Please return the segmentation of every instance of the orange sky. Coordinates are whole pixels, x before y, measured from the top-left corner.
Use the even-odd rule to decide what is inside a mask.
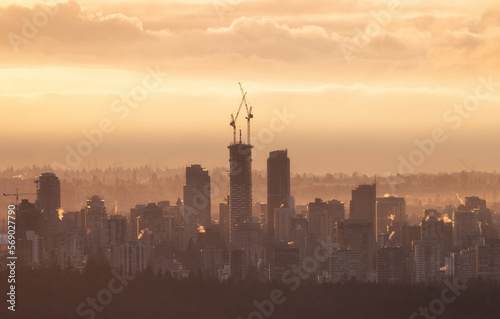
[[[97,159],[99,165],[118,163],[127,166],[145,164],[152,160],[172,168],[197,162],[208,167],[228,165],[227,145],[233,135],[228,121],[241,99],[238,82],[242,83],[254,108],[253,139],[258,144],[254,158],[254,168],[264,169],[267,152],[288,147],[294,172],[353,172],[376,173],[397,172],[402,158],[409,158],[418,147],[415,142],[430,138],[434,129],[441,129],[447,138],[414,169],[426,172],[467,170],[460,161],[475,169],[493,171],[500,162],[498,143],[500,84],[492,85],[488,95],[474,110],[460,113],[455,107],[473,96],[482,79],[500,82],[500,6],[497,1],[355,0],[262,1],[258,0],[170,1],[115,1],[38,2],[52,4],[50,8],[33,1],[0,1],[0,101],[1,135],[0,166],[58,162],[71,168],[67,161],[68,147],[74,149],[86,139],[82,131],[94,131],[103,119],[112,123],[114,131],[103,134],[103,141],[82,158],[82,164]],[[146,96],[127,112],[115,102],[142,85],[147,77],[151,81]],[[290,116],[283,127],[273,122],[277,114],[286,111]],[[149,70],[159,68],[162,82],[154,83]],[[346,48],[354,49],[346,58]]]

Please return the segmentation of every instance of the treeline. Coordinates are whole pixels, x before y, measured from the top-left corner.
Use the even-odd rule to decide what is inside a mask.
[[[113,213],[115,209],[120,213],[128,214],[131,208],[138,204],[168,200],[175,202],[179,196],[182,200],[183,187],[185,183],[185,168],[153,168],[149,165],[135,168],[112,167],[104,168],[83,168],[76,170],[55,172],[61,180],[62,208],[66,210],[78,210],[83,207],[87,198],[95,194],[100,195],[107,202],[108,212]],[[417,174],[387,177],[377,175],[377,194],[380,198],[385,194],[393,194],[406,197],[407,212],[417,223],[422,210],[428,208],[444,209],[447,205],[459,206],[460,202],[457,195],[462,198],[474,195],[486,199],[490,208],[500,211],[500,199],[498,191],[500,187],[500,174],[495,173],[463,171],[456,173],[428,174]],[[319,197],[325,200],[336,199],[346,202],[346,209],[351,198],[351,190],[361,184],[372,183],[376,177],[358,173],[348,174],[338,173],[321,175],[305,174],[291,173],[291,191],[298,204],[306,204]],[[21,193],[33,193],[35,188],[33,181],[37,175],[53,170],[48,166],[33,166],[21,168],[8,168],[0,171],[0,193],[14,193],[17,187]],[[223,201],[229,190],[227,168],[221,167],[209,170],[212,177],[212,217],[218,219],[218,204]],[[255,171],[253,175],[253,200],[266,202],[267,179],[265,171]],[[0,205],[6,206],[13,198],[0,197]],[[22,196],[34,200],[34,195]]]
[[[16,288],[17,303],[15,316],[7,311],[6,302],[0,311],[0,318],[55,318],[59,319],[82,318],[92,318],[89,304],[93,300],[108,302],[99,312],[94,310],[95,318],[118,319],[157,318],[188,318],[211,319],[261,318],[292,319],[296,318],[387,319],[405,319],[421,309],[436,309],[447,285],[425,286],[364,284],[353,282],[345,284],[318,284],[305,280],[295,291],[291,291],[291,285],[275,282],[246,281],[242,282],[223,282],[194,275],[186,279],[176,279],[164,274],[155,275],[150,270],[138,275],[133,279],[127,279],[127,284],[120,292],[112,293],[110,300],[103,299],[107,293],[101,292],[110,289],[110,281],[117,277],[106,267],[91,265],[82,273],[51,268],[32,270],[18,268]],[[485,282],[473,282],[465,290],[461,290],[458,297],[449,303],[444,303],[444,309],[438,318],[443,319],[473,318],[478,319],[497,319],[500,314],[500,286]],[[2,283],[6,283],[7,272],[3,270],[0,274]],[[120,288],[120,280],[112,282],[114,289]],[[1,284],[2,295],[6,297],[6,285]],[[80,313],[87,311],[85,315],[79,316],[76,309],[80,306]],[[446,298],[451,298],[454,294],[448,289]],[[279,302],[271,306],[271,300]]]

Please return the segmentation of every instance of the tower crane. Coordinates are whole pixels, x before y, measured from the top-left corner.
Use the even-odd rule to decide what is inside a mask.
[[[240,88],[245,105],[247,113],[246,120],[247,118],[247,144],[250,145],[250,121],[253,117],[252,108],[252,106],[249,107],[247,102],[246,95],[247,94],[243,89],[241,83],[239,83]]]
[[[231,116],[231,120],[230,124],[233,128],[233,141],[235,145],[236,143],[236,121],[238,117],[241,110],[243,104],[245,100],[246,93],[244,94],[237,112],[235,116],[232,113]]]
[[[3,196],[6,197],[11,196],[15,196],[16,198],[16,206],[18,205],[19,195],[36,195],[36,193],[19,193],[18,188],[16,188],[16,193],[11,194],[3,193]]]

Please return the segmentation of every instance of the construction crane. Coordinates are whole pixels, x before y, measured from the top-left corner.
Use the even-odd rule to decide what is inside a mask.
[[[240,88],[244,102],[246,107],[247,115],[246,120],[247,118],[247,144],[250,145],[250,121],[253,117],[252,108],[252,106],[249,107],[247,102],[246,95],[247,94],[243,89],[241,83],[239,83]]]
[[[230,124],[233,128],[233,141],[235,145],[236,143],[236,121],[238,117],[241,110],[243,104],[245,100],[246,93],[244,94],[237,112],[235,116],[232,113],[231,116],[231,120]]]
[[[36,193],[19,193],[18,188],[16,188],[16,193],[11,194],[3,193],[3,196],[6,197],[11,196],[15,196],[16,198],[16,206],[18,205],[19,195],[36,195]]]

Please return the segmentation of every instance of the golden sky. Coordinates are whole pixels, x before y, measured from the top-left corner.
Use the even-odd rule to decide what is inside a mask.
[[[121,1],[27,1],[0,1],[0,101],[1,135],[0,166],[58,162],[67,165],[68,147],[74,149],[86,138],[82,132],[96,130],[103,119],[111,121],[114,131],[103,134],[103,141],[82,158],[82,163],[97,160],[100,167],[119,162],[127,167],[153,161],[173,168],[197,162],[209,167],[228,165],[227,145],[231,139],[230,115],[239,106],[241,95],[238,82],[242,83],[253,109],[252,138],[258,145],[255,150],[254,168],[264,169],[267,152],[288,147],[294,172],[330,172],[397,173],[402,158],[409,158],[418,147],[415,141],[429,139],[437,128],[448,137],[413,168],[420,172],[456,171],[467,169],[462,162],[479,170],[494,171],[500,161],[499,134],[500,66],[500,5],[497,0],[386,0],[300,0]],[[161,70],[161,79],[129,112],[114,103],[142,85],[153,69]],[[489,80],[488,96],[469,109],[460,106],[475,96],[476,88]],[[276,113],[291,113],[284,126],[274,124]],[[241,127],[245,136],[245,123],[242,115]]]

